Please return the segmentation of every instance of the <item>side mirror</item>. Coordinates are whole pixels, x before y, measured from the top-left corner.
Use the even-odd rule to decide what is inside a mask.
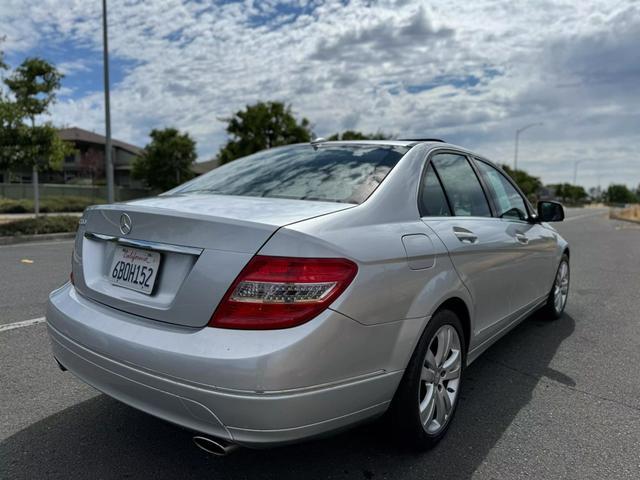
[[[537,212],[538,216],[537,220],[543,222],[556,222],[563,221],[565,217],[564,210],[562,204],[552,201],[540,201],[537,205]]]

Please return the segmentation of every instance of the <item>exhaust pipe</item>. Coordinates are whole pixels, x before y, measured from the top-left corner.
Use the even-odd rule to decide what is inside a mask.
[[[238,448],[240,446],[220,439],[216,439],[201,435],[197,435],[192,438],[195,445],[206,452],[218,456],[225,456]]]

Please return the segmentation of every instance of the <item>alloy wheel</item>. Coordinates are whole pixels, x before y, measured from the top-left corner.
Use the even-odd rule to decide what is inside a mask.
[[[462,368],[462,354],[460,338],[456,329],[452,326],[447,324],[440,327],[430,342],[422,366],[418,398],[420,417],[423,427],[427,433],[433,435],[438,433],[444,428],[451,417],[458,393]]]
[[[560,314],[563,310],[566,303],[569,291],[569,266],[567,262],[563,261],[558,269],[554,285],[554,306],[556,313]]]

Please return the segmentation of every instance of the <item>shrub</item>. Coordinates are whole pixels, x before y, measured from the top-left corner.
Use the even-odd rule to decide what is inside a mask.
[[[74,196],[53,196],[51,197],[45,197],[41,199],[40,208],[41,213],[74,212],[81,212],[89,206],[97,203],[101,203],[102,200],[88,197]],[[17,200],[4,198],[0,198],[0,213],[33,213],[34,209],[33,200],[29,199],[21,199]]]
[[[33,201],[24,199],[19,200],[9,199],[0,198],[0,213],[28,213],[33,211]]]
[[[48,216],[35,218],[31,218],[19,220],[0,225],[0,236],[9,236],[22,235],[41,234],[71,232],[75,232],[78,226],[79,216]]]

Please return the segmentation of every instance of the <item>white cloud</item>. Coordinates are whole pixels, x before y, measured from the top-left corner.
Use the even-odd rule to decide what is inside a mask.
[[[340,1],[247,1],[216,5],[209,2],[114,0],[109,2],[111,62],[127,61],[126,75],[112,87],[113,132],[120,139],[143,144],[150,128],[171,125],[188,131],[197,139],[202,159],[213,155],[225,138],[222,118],[256,100],[279,100],[291,103],[297,113],[311,119],[317,134],[326,135],[348,128],[408,135],[442,136],[468,146],[498,161],[512,161],[514,129],[529,122],[543,121],[545,126],[527,131],[522,137],[521,166],[549,181],[571,181],[574,161],[581,160],[579,177],[589,184],[617,182],[640,183],[640,169],[634,151],[640,136],[640,75],[637,43],[640,33],[640,11],[634,2],[541,0],[524,3],[456,0],[445,3],[413,1],[355,1],[345,5]],[[0,7],[0,30],[7,34],[6,51],[22,53],[71,45],[99,53],[101,46],[100,4],[78,0],[5,0]],[[64,97],[55,107],[54,120],[99,131],[103,130],[101,82],[82,96]],[[87,65],[82,58],[69,58],[62,66],[72,74]],[[301,15],[295,15],[292,6],[303,8]]]

